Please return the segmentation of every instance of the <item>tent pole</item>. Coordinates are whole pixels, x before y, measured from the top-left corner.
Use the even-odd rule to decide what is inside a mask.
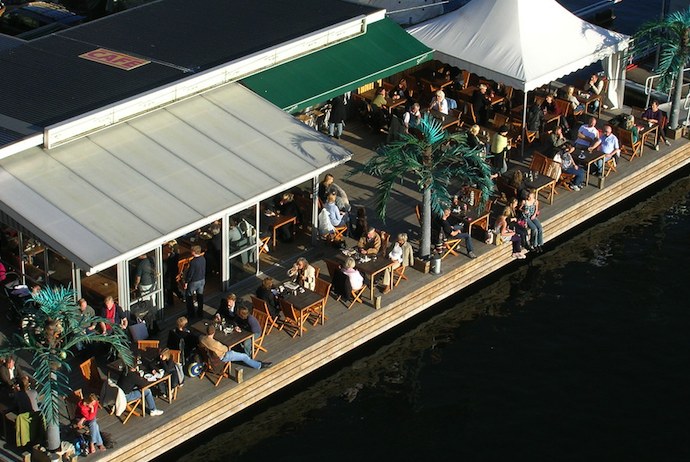
[[[524,153],[526,134],[526,124],[527,102],[527,96],[528,92],[525,88],[524,95],[523,107],[522,122],[522,131],[521,154],[521,160],[524,160]]]

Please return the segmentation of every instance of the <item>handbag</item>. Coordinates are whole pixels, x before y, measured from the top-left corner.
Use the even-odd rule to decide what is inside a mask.
[[[523,228],[525,228],[527,226],[525,218],[517,221],[517,225]]]

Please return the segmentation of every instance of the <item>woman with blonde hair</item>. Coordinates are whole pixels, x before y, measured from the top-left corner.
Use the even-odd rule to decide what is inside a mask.
[[[288,271],[288,275],[293,278],[293,282],[297,283],[304,288],[314,291],[315,287],[316,271],[314,267],[310,265],[304,257],[300,257]]]
[[[496,239],[500,239],[503,243],[512,242],[512,258],[517,259],[525,259],[524,251],[521,245],[521,237],[515,230],[510,228],[508,220],[512,215],[512,210],[510,206],[506,206],[501,214],[497,219],[494,226],[494,231],[496,235]]]
[[[345,274],[349,280],[351,290],[359,290],[363,286],[364,280],[362,275],[359,271],[355,269],[356,264],[354,259],[352,257],[348,257],[345,262],[341,270]]]

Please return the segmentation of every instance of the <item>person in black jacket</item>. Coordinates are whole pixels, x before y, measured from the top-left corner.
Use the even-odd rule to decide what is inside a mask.
[[[269,311],[272,317],[277,318],[280,311],[277,305],[275,297],[272,291],[273,287],[273,278],[268,277],[263,280],[261,285],[257,288],[256,293],[256,297],[266,302],[268,306]]]
[[[203,317],[204,298],[204,291],[206,272],[206,261],[199,245],[194,245],[192,248],[192,256],[186,276],[184,285],[188,318],[193,319],[195,315],[199,317]],[[196,294],[197,308],[195,314],[193,295]]]
[[[149,383],[144,378],[140,376],[135,367],[131,367],[127,373],[123,373],[120,377],[117,384],[124,392],[128,403],[129,402],[138,399],[142,397],[141,389]],[[151,416],[157,416],[163,414],[163,411],[157,409],[155,403],[153,395],[150,389],[148,387],[145,391],[143,396],[145,400],[146,408]]]
[[[198,342],[198,337],[187,328],[188,320],[186,317],[182,316],[176,320],[176,327],[171,330],[168,335],[167,345],[167,349],[180,350],[183,358],[189,358],[192,353],[197,346]]]

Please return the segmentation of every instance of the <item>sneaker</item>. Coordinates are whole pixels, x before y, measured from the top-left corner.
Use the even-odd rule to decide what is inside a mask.
[[[165,411],[158,409],[154,409],[156,410],[151,410],[149,414],[151,416],[158,416],[163,414],[164,412]]]
[[[654,148],[657,152],[659,150],[659,146],[657,143]]]
[[[671,145],[670,141],[666,140],[664,140],[664,142],[666,146],[670,146]]]
[[[262,360],[261,365],[261,369],[267,369],[271,367],[272,367],[273,363],[271,362],[263,362]]]
[[[511,256],[513,259],[519,259],[522,255],[523,254],[517,253],[512,253]]]
[[[526,259],[526,255],[522,253],[518,253],[516,258],[519,259]]]
[[[468,257],[472,259],[478,258],[477,257],[477,256],[474,252],[470,251],[469,253],[468,251]]]
[[[577,185],[572,185],[570,186],[573,191],[579,191],[582,189]]]

